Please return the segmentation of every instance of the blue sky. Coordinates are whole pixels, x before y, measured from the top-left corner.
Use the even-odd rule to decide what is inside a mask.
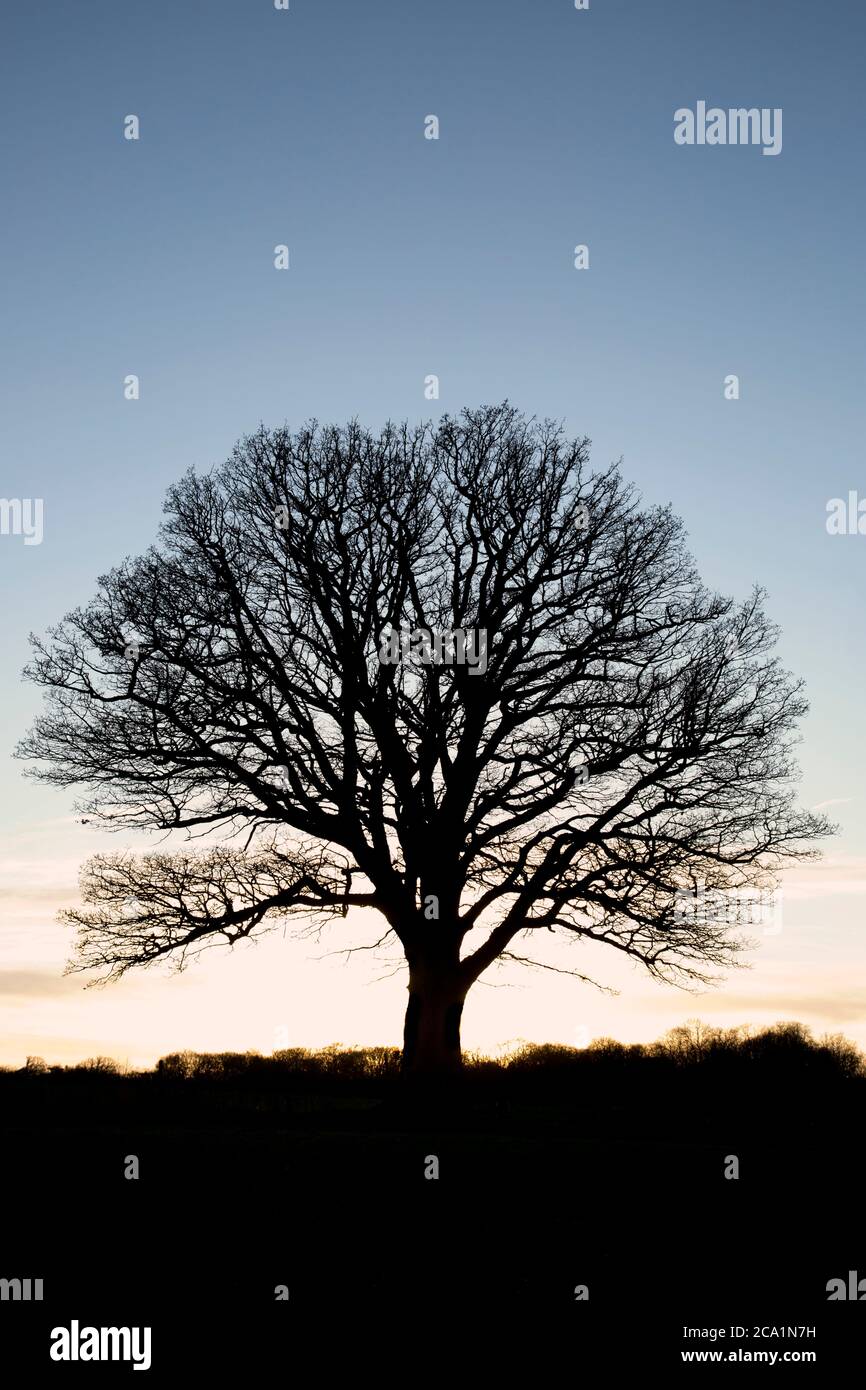
[[[842,833],[827,849],[829,862],[792,886],[784,936],[761,947],[748,983],[761,1009],[866,1036],[866,990],[858,992],[866,847],[861,724],[864,663],[860,626],[866,537],[826,534],[827,500],[865,487],[862,93],[866,9],[850,0],[728,0],[593,0],[585,13],[566,0],[417,1],[293,0],[287,13],[265,0],[154,0],[146,5],[48,3],[6,8],[0,48],[3,312],[0,364],[0,495],[44,498],[44,543],[0,535],[0,580],[5,601],[0,833],[9,1055],[95,1044],[143,1057],[165,1048],[108,998],[55,987],[68,944],[52,913],[74,893],[75,865],[101,845],[73,820],[70,798],[26,783],[8,754],[36,710],[36,693],[19,682],[28,639],[92,593],[96,576],[153,539],[165,489],[188,465],[210,466],[260,421],[419,419],[502,398],[591,436],[597,465],[618,457],[649,500],[674,503],[707,583],[740,597],[759,581],[783,630],[782,659],[806,679],[813,711],[804,725],[802,801],[831,802]],[[583,1009],[594,1030],[649,1036],[692,1012],[745,1018],[741,984],[695,1003],[629,976],[618,1004],[591,1005],[542,976],[477,1010],[479,1045],[553,1026],[566,1037]],[[287,1008],[302,1041],[336,1037],[349,997],[362,997],[356,1025],[372,1041],[397,1037],[401,982],[360,989],[368,974],[315,967],[316,1018]],[[783,108],[783,153],[768,159],[755,147],[680,147],[673,142],[674,110],[697,104]],[[209,1020],[189,1043],[220,1045],[217,1021],[237,963],[200,972],[192,1018]],[[139,999],[144,1021],[192,986],[147,975],[113,1000]],[[286,970],[305,980],[307,955],[279,942]],[[123,120],[138,114],[141,140],[123,140]],[[290,246],[291,270],[273,268],[277,243]],[[575,244],[589,245],[590,269],[573,269]],[[724,377],[740,376],[740,400],[724,400]],[[124,400],[123,379],[139,375],[141,399]],[[424,399],[424,377],[439,375],[440,399]],[[440,140],[424,140],[426,115],[439,116]]]

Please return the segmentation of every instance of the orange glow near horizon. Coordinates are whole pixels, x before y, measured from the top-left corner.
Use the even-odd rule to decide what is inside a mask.
[[[0,976],[3,1022],[0,1063],[19,1067],[30,1054],[64,1065],[102,1054],[135,1067],[152,1066],[161,1055],[177,1050],[270,1052],[279,1046],[400,1045],[406,982],[398,947],[346,956],[345,947],[368,944],[382,934],[378,919],[368,911],[354,911],[322,932],[320,939],[293,936],[294,927],[280,927],[238,947],[209,949],[178,975],[168,965],[135,972],[116,984],[85,988],[85,976],[62,974],[72,943],[71,930],[56,921],[56,911],[76,901],[76,866],[95,849],[92,837],[70,820],[6,841],[0,890],[5,906],[7,948]],[[743,959],[748,968],[730,972],[717,988],[693,993],[658,984],[616,951],[594,944],[577,944],[546,932],[519,948],[563,969],[575,969],[619,993],[610,994],[568,977],[509,963],[488,971],[468,995],[463,1022],[463,1047],[493,1055],[522,1041],[585,1045],[595,1037],[612,1036],[623,1042],[650,1041],[691,1017],[722,1027],[797,1019],[819,1035],[840,1031],[866,1049],[866,988],[858,985],[859,911],[866,885],[866,861],[828,856],[822,861],[798,867],[785,878],[782,933],[760,937]],[[63,845],[64,855],[44,853],[47,839]]]

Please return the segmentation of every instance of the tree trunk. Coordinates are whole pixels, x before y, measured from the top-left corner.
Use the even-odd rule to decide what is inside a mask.
[[[459,980],[456,970],[443,971],[410,971],[409,996],[405,1017],[402,1068],[405,1075],[433,1077],[458,1074],[462,1064],[460,1028],[466,986]]]

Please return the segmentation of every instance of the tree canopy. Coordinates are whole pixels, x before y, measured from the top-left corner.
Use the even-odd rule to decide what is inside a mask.
[[[646,507],[615,466],[592,472],[587,439],[569,439],[557,424],[527,419],[507,403],[416,426],[260,428],[209,474],[190,471],[168,492],[159,542],[100,578],[95,598],[35,643],[27,674],[47,692],[46,707],[19,748],[37,776],[60,787],[84,788],[81,810],[96,824],[203,835],[204,849],[95,856],[82,871],[83,906],[66,914],[78,931],[75,967],[114,976],[171,955],[178,961],[220,938],[230,943],[286,919],[339,920],[354,906],[375,909],[406,952],[410,995],[405,1038],[408,1064],[433,1070],[459,1059],[459,1013],[470,985],[499,958],[533,959],[534,934],[547,929],[613,946],[667,981],[701,981],[732,962],[743,941],[711,913],[682,913],[682,894],[764,887],[832,827],[795,804],[793,742],[806,705],[801,683],[780,668],[761,590],[736,603],[703,587],[670,507]]]

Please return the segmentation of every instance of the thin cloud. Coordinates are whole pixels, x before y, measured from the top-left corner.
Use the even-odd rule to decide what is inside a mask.
[[[19,902],[23,905],[35,902],[51,905],[58,904],[69,898],[78,896],[78,885],[70,885],[65,889],[57,886],[9,887],[0,886],[0,901],[13,904]]]
[[[53,997],[78,993],[82,990],[81,980],[61,975],[59,971],[43,970],[0,970],[0,996],[11,998]]]
[[[788,991],[764,994],[727,993],[716,995],[704,994],[695,1000],[689,1011],[691,1016],[698,1017],[736,1014],[738,1022],[755,1022],[759,1015],[759,1026],[766,1026],[768,1022],[792,1020],[828,1026],[866,1022],[866,986],[841,992],[837,989],[826,995],[818,995]]]
[[[805,900],[840,895],[861,895],[866,893],[866,856],[828,856],[819,861],[801,865],[785,874],[782,883],[784,898],[790,900]]]

